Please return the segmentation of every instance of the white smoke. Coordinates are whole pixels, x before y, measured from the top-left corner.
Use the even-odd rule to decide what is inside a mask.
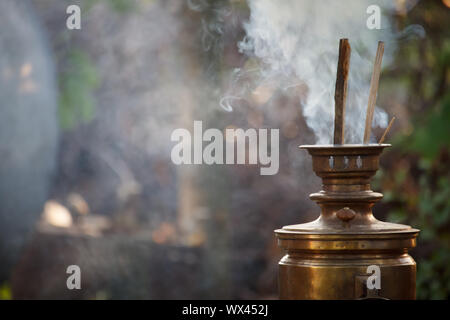
[[[334,95],[339,43],[339,38],[348,38],[352,48],[346,108],[345,143],[362,143],[371,74],[378,41],[385,41],[385,51],[383,59],[383,67],[387,66],[391,63],[397,40],[405,35],[394,30],[386,14],[400,9],[395,7],[395,1],[353,0],[342,1],[330,0],[313,1],[309,0],[249,0],[250,12],[249,22],[244,25],[246,36],[239,44],[239,49],[246,54],[257,59],[259,66],[241,69],[235,72],[234,85],[229,96],[221,102],[224,107],[230,109],[232,103],[244,95],[246,90],[251,90],[263,83],[276,81],[283,88],[304,84],[308,87],[306,98],[301,102],[304,116],[309,127],[314,131],[318,144],[331,143],[334,123]],[[378,5],[381,9],[381,29],[369,30],[366,24],[370,15],[366,12],[369,5]],[[387,127],[388,119],[386,112],[377,107],[374,116],[373,126]],[[402,10],[409,10],[417,1],[405,1]],[[248,77],[252,78],[252,86],[242,85],[242,81]],[[409,33],[417,33],[417,29],[409,28]]]

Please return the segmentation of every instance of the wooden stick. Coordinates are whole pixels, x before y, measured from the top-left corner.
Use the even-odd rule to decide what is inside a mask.
[[[335,111],[334,134],[334,144],[344,144],[344,129],[345,111],[345,107],[347,92],[347,84],[349,69],[350,60],[351,48],[349,44],[348,39],[340,39],[339,48],[339,57],[337,69],[335,92]]]
[[[381,41],[379,41],[373,70],[371,81],[367,110],[366,121],[365,125],[364,138],[363,142],[365,144],[369,143],[373,118],[374,111],[379,83],[379,80],[381,69],[382,58],[384,50],[384,43]]]
[[[391,128],[396,118],[395,119],[395,115],[390,121],[382,136],[379,141],[379,144],[382,144],[384,141],[387,134]]]

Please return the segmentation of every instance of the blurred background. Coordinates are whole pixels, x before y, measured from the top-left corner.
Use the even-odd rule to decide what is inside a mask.
[[[308,89],[301,85],[282,89],[269,86],[252,87],[244,98],[232,95],[236,92],[235,71],[252,69],[256,59],[243,52],[237,44],[246,36],[245,24],[251,13],[249,3],[243,0],[72,0],[0,0],[0,234],[0,299],[254,299],[277,298],[277,263],[283,253],[277,248],[273,230],[285,225],[310,221],[318,216],[318,208],[307,195],[320,189],[320,180],[312,174],[310,157],[296,147],[301,144],[315,144],[317,139],[306,122],[301,104]],[[450,291],[450,0],[407,1],[396,0],[394,10],[385,13],[392,24],[401,30],[410,25],[420,25],[427,32],[425,36],[399,38],[390,64],[384,68],[381,76],[378,103],[389,115],[398,117],[386,141],[394,146],[383,155],[372,189],[383,192],[385,197],[373,210],[378,219],[409,224],[421,230],[417,248],[410,253],[418,263],[417,294],[418,299],[448,299]],[[261,176],[258,165],[219,165],[175,166],[170,159],[172,131],[177,128],[192,128],[193,120],[202,120],[205,128],[280,128],[280,171],[274,176]],[[80,265],[82,290],[66,290],[67,265]],[[68,30],[66,9],[71,3],[81,6],[81,30]],[[231,113],[223,103],[225,95],[228,102],[234,99]],[[373,135],[379,137],[384,129],[376,128]],[[238,82],[241,88],[250,84]]]

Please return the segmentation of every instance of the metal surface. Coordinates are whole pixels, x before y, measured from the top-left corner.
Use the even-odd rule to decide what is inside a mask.
[[[279,263],[279,287],[281,299],[414,299],[416,267],[414,260],[407,253],[408,249],[414,247],[419,230],[403,225],[379,221],[372,214],[372,206],[382,198],[382,194],[370,190],[370,181],[378,168],[380,154],[388,144],[375,145],[322,145],[300,146],[312,155],[313,169],[323,182],[323,191],[309,195],[321,208],[321,214],[316,220],[308,223],[288,226],[275,230],[279,246],[285,250],[286,254]],[[367,272],[367,268],[372,265],[380,267],[381,289],[371,289],[366,286],[367,278],[372,274]]]

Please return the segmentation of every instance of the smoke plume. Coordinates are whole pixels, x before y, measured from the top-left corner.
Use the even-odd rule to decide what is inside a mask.
[[[331,143],[332,139],[334,112],[334,90],[338,57],[339,38],[348,38],[352,48],[346,109],[346,143],[362,143],[371,74],[378,41],[385,41],[385,52],[383,60],[383,68],[389,67],[398,41],[408,35],[423,32],[421,28],[407,28],[402,33],[395,30],[389,20],[389,15],[400,10],[409,10],[417,1],[405,1],[400,9],[395,1],[370,1],[352,0],[348,1],[268,0],[249,0],[250,11],[249,21],[244,25],[246,36],[238,45],[241,52],[256,60],[252,67],[245,67],[235,71],[229,95],[222,100],[222,106],[230,110],[233,103],[259,86],[276,83],[278,87],[283,89],[306,85],[307,91],[300,102],[307,124],[313,131],[319,144]],[[380,9],[380,29],[368,29],[367,21],[373,13],[367,10],[370,5],[377,5]],[[386,112],[377,106],[374,116],[373,126],[386,127],[389,119]]]

